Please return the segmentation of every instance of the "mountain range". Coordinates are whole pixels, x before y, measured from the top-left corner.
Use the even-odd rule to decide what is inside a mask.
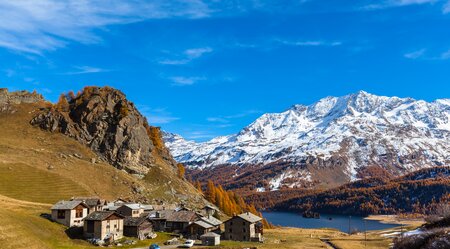
[[[165,143],[176,160],[188,166],[192,177],[200,180],[211,179],[232,188],[246,189],[261,192],[283,188],[295,188],[305,186],[326,187],[337,186],[344,183],[376,174],[399,176],[426,167],[448,165],[450,161],[450,99],[441,99],[430,102],[408,98],[378,96],[365,92],[360,92],[340,97],[326,97],[310,105],[295,105],[283,112],[264,114],[236,134],[218,137],[206,142],[187,141],[181,136],[166,132],[162,133]]]

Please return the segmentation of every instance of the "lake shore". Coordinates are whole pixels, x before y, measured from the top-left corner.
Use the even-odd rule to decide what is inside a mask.
[[[411,226],[419,226],[425,223],[424,219],[422,218],[402,218],[397,215],[370,215],[364,219],[369,220],[373,220],[381,222],[379,223],[390,224],[406,225]]]

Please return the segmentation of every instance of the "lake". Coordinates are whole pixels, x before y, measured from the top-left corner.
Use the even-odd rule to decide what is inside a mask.
[[[263,216],[270,222],[275,225],[290,227],[307,228],[334,228],[339,230],[343,232],[349,232],[349,222],[351,231],[356,229],[359,231],[363,231],[367,228],[367,231],[374,230],[379,230],[391,228],[401,226],[397,224],[385,224],[378,221],[372,220],[365,220],[364,217],[358,216],[351,216],[350,220],[348,215],[321,214],[320,219],[308,218],[304,218],[301,214],[289,212],[263,212]]]

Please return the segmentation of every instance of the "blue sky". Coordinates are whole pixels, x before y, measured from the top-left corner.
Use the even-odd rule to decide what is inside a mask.
[[[231,1],[206,0],[100,1],[4,1],[0,1],[0,86],[12,89],[38,90],[54,102],[61,92],[76,91],[87,85],[108,85],[122,90],[148,118],[151,124],[198,141],[203,141],[219,135],[235,133],[265,112],[280,112],[295,104],[310,104],[325,96],[339,96],[363,90],[380,95],[410,97],[431,101],[437,98],[450,98],[450,2],[437,0],[333,1],[316,0],[278,1],[237,0]]]

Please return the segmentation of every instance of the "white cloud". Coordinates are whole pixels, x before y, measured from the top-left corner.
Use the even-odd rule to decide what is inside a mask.
[[[202,18],[207,17],[213,12],[202,0],[183,0],[167,1],[163,0],[147,1],[108,1],[104,0],[88,1],[70,0],[66,1],[48,0],[22,0],[20,1],[0,1],[0,46],[11,50],[29,53],[40,54],[45,51],[50,51],[65,47],[68,43],[73,41],[85,44],[98,43],[102,39],[94,32],[109,25],[125,24],[150,19],[175,18]]]
[[[426,50],[427,49],[422,49],[408,53],[404,54],[404,57],[410,59],[417,59],[421,57],[425,54]]]
[[[245,117],[253,114],[257,114],[261,113],[261,111],[255,110],[250,110],[242,112],[236,114],[223,116],[213,117],[208,117],[206,120],[209,122],[216,123],[220,123],[225,124],[231,122],[232,119],[236,119]]]
[[[202,47],[200,48],[193,48],[185,50],[181,56],[177,56],[180,58],[176,59],[166,59],[159,61],[160,64],[169,65],[183,65],[203,56],[204,54],[213,52],[213,49],[209,47]]]
[[[198,82],[206,79],[205,77],[191,77],[177,76],[176,76],[168,78],[173,82],[173,85],[181,86],[192,85]]]
[[[137,105],[138,110],[145,116],[150,124],[150,125],[155,124],[166,124],[181,119],[179,118],[174,116],[164,108],[151,108],[145,105]]]
[[[450,59],[450,50],[447,51],[443,53],[442,53],[440,58],[444,60]]]
[[[446,14],[450,13],[450,1],[448,1],[443,7],[443,13]]]
[[[334,46],[338,46],[342,45],[342,42],[337,41],[333,41],[313,40],[308,40],[296,41],[281,39],[276,39],[275,41],[285,45],[294,46],[329,46],[333,47]]]
[[[396,7],[400,7],[414,5],[430,4],[440,1],[438,0],[387,0],[383,1],[379,1],[378,3],[374,4],[370,4],[362,7],[361,9],[364,10],[376,10],[390,8]]]
[[[67,75],[88,74],[91,73],[97,73],[106,72],[110,71],[110,70],[99,68],[87,66],[78,66],[73,68],[75,68],[75,71],[73,71],[65,73]]]

